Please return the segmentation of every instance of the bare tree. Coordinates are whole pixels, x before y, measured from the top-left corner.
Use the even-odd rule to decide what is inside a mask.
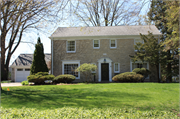
[[[58,15],[58,14],[64,7],[67,3],[68,0],[2,0],[0,4],[0,19],[1,23],[0,26],[1,50],[1,74],[2,80],[6,80],[8,76],[8,68],[11,57],[21,42],[22,41],[23,33],[30,28],[37,28],[38,23],[39,23],[46,20],[47,21],[53,21]]]
[[[77,1],[75,5],[73,1],[73,4],[71,3],[74,9],[74,12],[77,18],[84,22],[87,26],[110,26],[125,25],[129,25],[133,24],[138,21],[137,17],[138,17],[141,11],[145,4],[146,4],[150,1],[146,0],[135,0],[137,1],[131,0],[78,0],[78,3]]]

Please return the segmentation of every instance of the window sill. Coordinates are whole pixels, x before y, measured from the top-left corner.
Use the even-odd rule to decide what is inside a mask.
[[[68,51],[65,53],[76,53],[76,51]]]
[[[76,77],[76,79],[80,79],[80,77]]]
[[[120,71],[114,71],[114,73],[120,73]]]
[[[110,47],[110,49],[118,49],[115,47]]]
[[[92,48],[95,49],[101,49],[98,47],[99,48],[94,47]]]

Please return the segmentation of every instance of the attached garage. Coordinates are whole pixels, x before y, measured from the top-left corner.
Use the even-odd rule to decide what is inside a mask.
[[[12,70],[11,75],[11,81],[16,82],[21,82],[25,80],[27,80],[27,75],[28,77],[30,73],[30,69],[33,59],[33,54],[20,54],[16,60],[15,60],[11,66]],[[51,54],[45,54],[45,60],[47,64],[49,64],[49,63],[51,59]],[[50,65],[47,65],[50,70],[50,66],[49,68]]]
[[[16,71],[15,78],[15,82],[21,82],[25,80],[27,80],[27,76],[29,76],[30,72],[30,68],[17,68]]]

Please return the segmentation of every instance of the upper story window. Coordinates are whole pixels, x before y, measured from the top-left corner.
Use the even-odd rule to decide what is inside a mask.
[[[111,39],[110,42],[110,48],[116,48],[117,44],[115,39]]]
[[[67,51],[68,53],[72,53],[76,52],[76,42],[74,41],[67,41]]]
[[[93,40],[93,48],[95,49],[99,49],[100,47],[100,41],[98,40]]]
[[[120,71],[120,64],[118,63],[114,63],[114,73],[119,73]]]

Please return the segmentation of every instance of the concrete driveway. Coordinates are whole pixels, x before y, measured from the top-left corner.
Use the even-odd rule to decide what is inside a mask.
[[[4,87],[17,86],[22,86],[21,83],[1,83],[1,86]]]

